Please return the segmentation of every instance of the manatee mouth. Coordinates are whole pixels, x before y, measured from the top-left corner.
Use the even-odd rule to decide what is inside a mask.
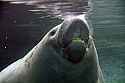
[[[73,39],[68,45],[63,48],[64,55],[64,59],[65,58],[71,62],[74,63],[78,63],[82,60],[86,53],[86,47],[84,41],[80,40],[82,39],[77,38],[75,39]]]
[[[69,21],[63,23],[62,27],[63,31],[62,37],[60,38],[62,38],[61,41],[62,41],[61,44],[63,49],[64,57],[64,58],[73,63],[76,64],[82,61],[86,54],[86,50],[88,45],[89,33],[88,27],[87,26],[82,20],[76,19],[71,22],[67,22]]]

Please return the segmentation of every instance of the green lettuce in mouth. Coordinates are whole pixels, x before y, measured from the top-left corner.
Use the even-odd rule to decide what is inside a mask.
[[[76,37],[72,39],[72,42],[76,42],[79,43],[83,41],[79,38],[76,38]]]
[[[65,57],[70,61],[73,63],[77,63],[81,61],[83,59],[83,55],[84,56],[86,51],[85,44],[80,38],[73,38],[70,44],[64,49],[64,53],[66,54]]]

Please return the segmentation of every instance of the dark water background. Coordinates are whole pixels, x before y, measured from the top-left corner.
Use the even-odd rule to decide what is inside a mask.
[[[29,3],[25,2],[28,0],[18,0],[21,1],[20,4],[16,2],[12,2],[14,0],[9,0],[10,2],[5,1],[7,2],[0,1],[0,70],[1,70],[14,61],[24,56],[30,49],[34,47],[47,32],[48,31],[56,25],[62,22],[62,20],[54,17],[64,17],[68,15],[76,15],[83,14],[87,13],[90,8],[90,6],[88,6],[87,0],[74,0],[72,1],[77,1],[75,2],[70,3],[72,0],[67,0],[70,1],[69,3],[65,0],[61,0],[63,4],[58,3],[58,0],[51,0],[54,2],[37,2],[34,1],[33,3]],[[93,10],[88,14],[90,14],[89,19],[94,29],[95,39],[96,46],[98,51],[100,63],[106,80],[106,83],[125,83],[125,1],[123,0],[92,0],[92,8]],[[48,0],[40,0],[43,1],[50,1]]]

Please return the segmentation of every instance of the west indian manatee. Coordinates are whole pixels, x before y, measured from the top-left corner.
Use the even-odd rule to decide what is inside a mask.
[[[90,29],[84,17],[81,19],[77,17],[72,17],[66,19],[60,24],[50,30],[42,39],[27,55],[15,62],[10,65],[6,68],[0,72],[0,83],[103,83],[103,76],[99,65],[97,52],[94,43],[92,36],[90,33]]]

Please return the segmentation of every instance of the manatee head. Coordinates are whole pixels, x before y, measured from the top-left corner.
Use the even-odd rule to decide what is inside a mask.
[[[66,19],[59,25],[51,29],[43,38],[34,48],[29,54],[31,56],[25,58],[27,61],[27,58],[32,65],[31,68],[32,75],[33,74],[31,78],[39,81],[38,83],[44,82],[45,83],[96,83],[97,79],[97,70],[98,70],[97,66],[96,51],[91,41],[90,30],[86,21],[76,17],[68,19]]]
[[[69,82],[73,83],[77,83],[77,82],[81,83],[85,82],[86,83],[94,83],[97,81],[98,75],[98,68],[97,66],[98,62],[97,55],[92,36],[91,31],[85,19],[76,18],[72,18],[70,19],[66,19],[59,25],[49,31],[43,39],[44,45],[48,45],[46,47],[48,48],[47,51],[48,52],[49,52],[46,61],[45,59],[45,63],[49,63],[47,65],[49,64],[50,65],[46,67],[49,68],[50,68],[51,71],[56,71],[50,75],[54,75],[56,72],[56,75],[51,77],[51,79],[56,77],[61,79],[62,81],[67,80],[65,81],[70,80]],[[50,49],[50,48],[52,49],[48,51]]]
[[[52,46],[61,57],[71,63],[76,64],[80,63],[84,58],[86,55],[87,49],[89,45],[88,41],[89,39],[89,31],[88,24],[84,20],[77,18],[70,18],[72,19],[67,19],[61,24],[57,26],[48,32],[46,36],[45,36],[43,40],[45,41],[48,46]]]

